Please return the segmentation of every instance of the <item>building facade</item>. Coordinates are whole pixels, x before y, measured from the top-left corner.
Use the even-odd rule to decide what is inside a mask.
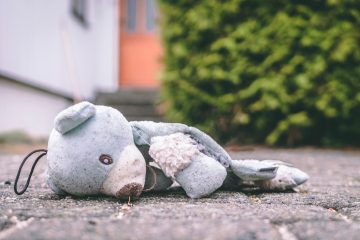
[[[0,132],[16,130],[23,130],[35,136],[46,136],[53,127],[53,119],[58,112],[74,102],[84,100],[92,100],[98,91],[115,91],[119,88],[133,87],[138,88],[155,88],[159,86],[157,78],[160,67],[161,48],[156,25],[157,12],[154,0],[57,0],[53,1],[41,0],[5,0],[0,2],[0,108],[2,112],[6,112],[6,118],[2,117],[0,121]]]

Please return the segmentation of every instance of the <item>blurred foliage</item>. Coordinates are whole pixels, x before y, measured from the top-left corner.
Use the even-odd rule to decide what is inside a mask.
[[[168,103],[167,116],[174,121],[179,121],[199,127],[222,141],[236,140],[242,143],[259,143],[287,145],[310,144],[330,146],[359,145],[360,137],[360,1],[356,0],[269,1],[253,0],[230,0],[226,1],[208,0],[191,1],[183,0],[170,1],[160,0],[162,33],[165,49],[165,71],[163,77],[163,95]]]
[[[30,136],[25,132],[21,130],[16,130],[12,131],[4,132],[0,133],[0,144],[18,144],[16,143],[25,144],[29,144],[33,142],[33,140],[31,136]]]

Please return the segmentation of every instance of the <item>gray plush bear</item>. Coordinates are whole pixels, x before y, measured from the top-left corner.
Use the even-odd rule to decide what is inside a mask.
[[[293,188],[307,181],[308,175],[294,167],[281,161],[267,160],[262,161],[254,160],[232,160],[227,152],[210,137],[198,129],[177,123],[157,123],[149,121],[128,122],[120,112],[110,107],[94,105],[88,102],[81,102],[60,112],[55,120],[55,126],[49,138],[47,154],[48,164],[46,173],[48,186],[56,193],[62,195],[69,194],[79,196],[85,196],[103,194],[122,198],[137,197],[144,191],[162,191],[167,189],[175,183],[179,184],[190,198],[199,198],[209,195],[221,187],[229,189],[240,189],[244,186],[251,186],[267,190],[284,190]]]

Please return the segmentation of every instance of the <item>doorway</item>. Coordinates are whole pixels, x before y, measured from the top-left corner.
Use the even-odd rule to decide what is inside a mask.
[[[161,70],[161,62],[162,50],[159,35],[159,30],[157,25],[158,11],[156,4],[156,0],[120,0],[120,28],[119,65],[119,83],[120,87],[149,88],[155,88],[159,86],[159,82],[158,78]]]

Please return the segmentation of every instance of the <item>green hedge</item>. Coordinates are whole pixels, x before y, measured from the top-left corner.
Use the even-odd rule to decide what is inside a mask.
[[[172,1],[160,0],[162,38],[165,46],[165,68],[163,76],[163,95],[166,102],[168,119],[198,126],[222,141],[236,140],[242,143],[259,143],[287,145],[309,144],[333,146],[346,145],[360,145],[360,0],[341,1],[337,0],[286,1],[240,0],[221,1],[215,0],[199,0],[195,1],[181,0]]]

